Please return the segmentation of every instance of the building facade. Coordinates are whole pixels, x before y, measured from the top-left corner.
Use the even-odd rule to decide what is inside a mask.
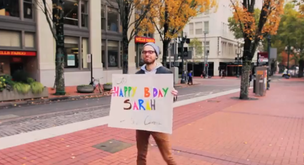
[[[111,82],[112,74],[122,73],[122,29],[121,22],[117,7],[114,5],[109,5],[107,0],[64,0],[64,4],[63,9],[66,14],[64,19],[65,51],[64,49],[65,69],[65,80],[66,86],[72,86],[84,84],[89,84],[91,78],[90,63],[87,55],[92,53],[93,77],[100,80],[101,83]],[[44,85],[50,87],[54,86],[55,72],[55,42],[45,15],[39,6],[43,3],[36,5],[34,0],[1,0],[0,5],[0,74],[13,74],[17,69],[22,69],[29,73],[31,77],[39,81]],[[138,41],[132,40],[129,45],[129,72],[133,73],[139,68],[138,61],[141,51],[137,46]],[[152,38],[146,38],[144,42],[138,35],[137,39],[142,45],[147,41],[156,41]],[[46,0],[51,8],[52,4],[51,0]]]
[[[224,0],[218,0],[218,8],[216,12],[207,11],[197,16],[188,22],[183,31],[187,33],[187,37],[191,39],[198,39],[201,43],[204,50],[204,43],[206,39],[206,48],[208,52],[208,65],[209,63],[208,75],[214,76],[218,76],[220,74],[220,70],[225,70],[227,75],[236,75],[237,68],[238,66],[240,71],[241,65],[235,65],[237,56],[236,51],[238,48],[238,43],[241,43],[243,41],[235,39],[233,32],[229,30],[228,22],[228,18],[232,16],[232,10],[230,6],[230,1]],[[193,54],[193,58],[188,61],[187,67],[193,70],[195,75],[198,76],[202,73],[204,65],[204,53],[201,55],[196,55],[194,49]],[[243,55],[241,53],[239,57]],[[206,34],[206,38],[205,37],[205,32]]]

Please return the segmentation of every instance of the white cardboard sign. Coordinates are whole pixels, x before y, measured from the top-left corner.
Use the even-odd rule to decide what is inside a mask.
[[[111,127],[131,129],[152,131],[156,132],[160,132],[172,134],[173,116],[173,97],[171,93],[173,89],[173,74],[155,74],[151,75],[141,74],[113,74],[112,77],[112,95],[111,100],[109,121],[108,126]]]

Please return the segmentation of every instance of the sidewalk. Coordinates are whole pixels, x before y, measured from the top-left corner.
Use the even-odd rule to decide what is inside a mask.
[[[175,108],[174,113],[174,131],[171,137],[174,156],[179,165],[234,165],[238,164],[245,165],[297,165],[304,164],[304,115],[303,111],[304,103],[304,81],[298,81],[284,82],[272,83],[272,85],[265,97],[260,97],[256,100],[243,101],[233,98],[238,96],[238,93],[228,95]],[[100,126],[81,131],[31,143],[11,148],[0,150],[0,165],[97,165],[135,165],[136,158],[135,131],[131,130],[109,128],[106,126]],[[101,148],[105,148],[113,143],[117,144],[117,140],[133,145],[117,153],[111,153],[91,147],[107,141]],[[148,156],[148,165],[165,165],[154,142],[151,137],[151,144]],[[122,144],[111,148],[114,149],[122,149]]]

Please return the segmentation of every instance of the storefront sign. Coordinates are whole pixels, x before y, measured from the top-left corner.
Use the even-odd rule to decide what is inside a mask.
[[[87,54],[87,63],[91,63],[91,54]]]
[[[75,66],[75,55],[73,54],[68,54],[67,57],[67,66]]]
[[[154,38],[140,37],[135,37],[135,43],[146,43],[151,42],[155,43],[155,39]]]
[[[0,50],[0,57],[1,55],[8,56],[36,56],[36,52],[34,51],[6,51]]]

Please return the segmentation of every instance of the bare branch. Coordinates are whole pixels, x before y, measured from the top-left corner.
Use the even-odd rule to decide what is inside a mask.
[[[57,40],[56,33],[56,32],[53,26],[52,20],[52,16],[49,10],[48,11],[48,6],[46,2],[46,0],[42,0],[42,4],[38,2],[40,0],[36,0],[36,4],[41,10],[44,14],[48,23],[50,29],[53,36],[55,40]]]
[[[159,27],[157,25],[154,20],[151,20],[154,25],[154,26],[160,35],[161,40],[164,41],[164,37],[163,36],[162,37],[163,33]]]
[[[230,0],[230,2],[231,2],[234,9],[236,13],[239,20],[240,20],[240,17],[237,11],[236,6],[233,1],[234,0]],[[239,25],[243,34],[244,38],[245,37],[244,28],[242,23],[240,22],[242,21],[239,21]],[[247,4],[242,4],[245,5]],[[244,2],[245,2],[245,1],[244,0]]]

